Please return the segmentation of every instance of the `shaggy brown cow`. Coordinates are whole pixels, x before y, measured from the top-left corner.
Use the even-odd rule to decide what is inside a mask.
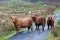
[[[30,27],[33,32],[32,23],[33,22],[32,18],[18,18],[15,16],[11,16],[11,18],[13,22],[17,32],[18,33],[20,28],[26,28],[27,26],[28,29],[28,33],[29,31]]]
[[[54,29],[54,20],[52,16],[49,16],[47,22],[48,28],[48,30],[50,25],[52,29],[53,27]]]
[[[42,25],[42,31],[44,31],[44,29],[46,21],[45,17],[41,16],[32,16],[33,22],[34,20],[36,27],[36,31],[38,29],[39,31],[39,26]]]

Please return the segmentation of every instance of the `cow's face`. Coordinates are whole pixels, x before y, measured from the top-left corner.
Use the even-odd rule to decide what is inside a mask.
[[[52,20],[52,17],[50,17],[50,20]]]
[[[34,16],[32,16],[33,21],[35,21],[36,17]]]
[[[50,16],[47,18],[50,20],[52,20],[52,17]]]
[[[15,16],[11,16],[12,21],[15,22],[15,21],[17,17]]]

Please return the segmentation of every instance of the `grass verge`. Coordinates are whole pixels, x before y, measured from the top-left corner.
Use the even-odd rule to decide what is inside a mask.
[[[6,34],[3,34],[0,38],[0,40],[4,40],[16,34],[16,30],[14,30]],[[18,32],[24,31],[22,30],[26,30],[21,28],[21,30]]]
[[[54,38],[53,34],[49,33],[45,39],[46,40],[55,40],[55,36]]]

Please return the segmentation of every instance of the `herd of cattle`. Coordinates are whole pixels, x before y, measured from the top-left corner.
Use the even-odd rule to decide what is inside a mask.
[[[42,27],[42,31],[44,31],[45,26],[46,22],[48,27],[48,30],[50,25],[52,29],[53,27],[54,29],[54,18],[51,16],[48,17],[47,21],[45,20],[47,19],[43,16],[33,16],[24,18],[20,18],[15,16],[10,16],[10,18],[11,18],[16,29],[17,34],[18,33],[20,28],[28,28],[28,33],[31,28],[31,31],[33,31],[32,23],[34,22],[36,26],[36,30],[40,30],[39,29],[40,24]]]

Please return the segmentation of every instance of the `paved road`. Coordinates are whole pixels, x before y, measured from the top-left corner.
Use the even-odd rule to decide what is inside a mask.
[[[46,24],[45,31],[43,32],[41,31],[41,26],[39,31],[37,31],[35,30],[35,26],[33,24],[34,30],[34,31],[29,33],[28,34],[27,29],[11,37],[6,40],[44,40],[47,35],[47,34],[51,31],[47,29],[47,25]],[[60,11],[58,12],[57,13],[57,14],[53,15],[54,17],[56,23],[59,18],[60,16]]]

